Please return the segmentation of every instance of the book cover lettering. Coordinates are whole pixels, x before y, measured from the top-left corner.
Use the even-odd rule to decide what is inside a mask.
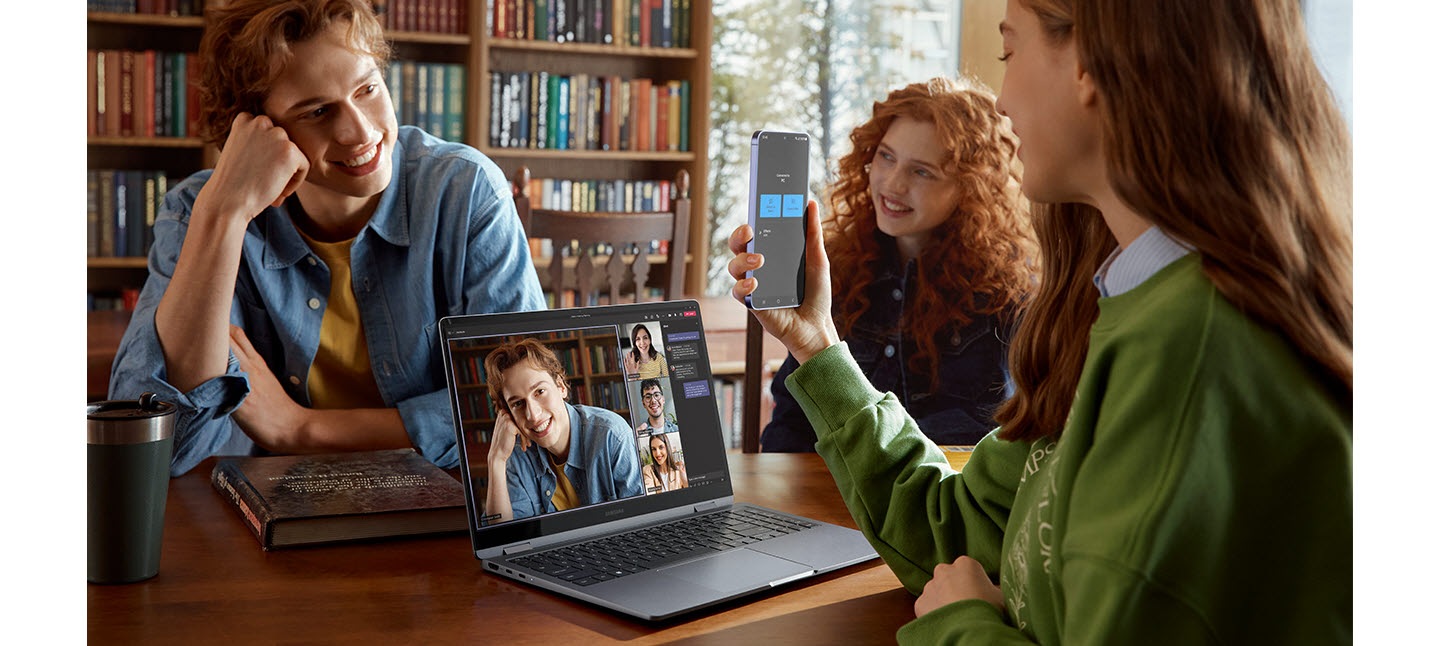
[[[467,527],[463,488],[458,481],[409,448],[399,450],[317,455],[227,458],[218,461],[212,473],[212,485],[226,497],[267,550],[277,547],[463,530]]]

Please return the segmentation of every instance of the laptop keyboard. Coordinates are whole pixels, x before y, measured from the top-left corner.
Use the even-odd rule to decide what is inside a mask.
[[[814,527],[814,523],[769,513],[751,508],[736,508],[698,516],[514,558],[509,562],[543,574],[581,585],[589,585],[660,567],[694,557],[738,547]]]

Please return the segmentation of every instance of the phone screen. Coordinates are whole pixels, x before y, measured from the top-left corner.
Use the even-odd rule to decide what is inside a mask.
[[[802,303],[804,293],[805,207],[808,200],[809,139],[807,133],[760,130],[752,135],[749,223],[755,232],[747,250],[764,255],[765,263],[762,267],[746,274],[757,278],[757,289],[746,300],[751,309],[795,307]]]

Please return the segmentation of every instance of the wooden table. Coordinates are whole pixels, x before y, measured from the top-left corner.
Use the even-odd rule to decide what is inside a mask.
[[[881,561],[875,560],[749,598],[660,623],[636,620],[483,572],[464,534],[303,548],[264,552],[240,519],[208,482],[214,458],[170,483],[160,574],[147,582],[115,586],[87,585],[88,641],[109,644],[258,643],[552,644],[586,646],[603,643],[769,644],[776,643],[853,644],[894,643],[894,633],[913,616],[913,599]],[[730,454],[736,498],[854,528],[823,461],[814,454]]]

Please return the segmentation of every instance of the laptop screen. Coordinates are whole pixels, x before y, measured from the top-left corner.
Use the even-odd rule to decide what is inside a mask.
[[[476,550],[731,495],[731,485],[698,302],[691,300],[443,318],[439,326]]]

